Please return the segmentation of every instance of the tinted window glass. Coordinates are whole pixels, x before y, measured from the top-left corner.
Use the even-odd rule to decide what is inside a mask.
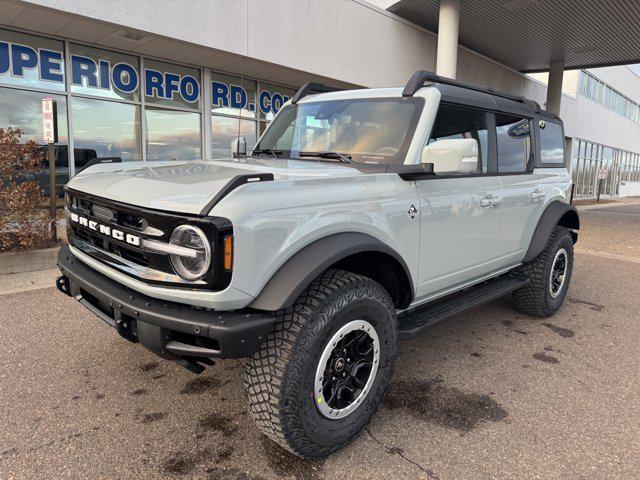
[[[20,140],[24,142],[31,139],[41,146],[42,150],[46,152],[46,147],[43,141],[42,100],[45,97],[53,98],[57,104],[58,141],[55,145],[56,188],[58,194],[62,194],[62,186],[69,180],[68,155],[68,137],[66,111],[66,96],[57,95],[6,88],[0,88],[0,128],[6,128],[11,127],[23,129],[23,134]],[[43,189],[45,194],[49,194],[49,177],[48,162],[45,158],[42,171],[36,174],[34,178]]]
[[[239,136],[244,137],[246,142],[247,152],[250,152],[257,140],[256,135],[256,122],[249,120],[241,120],[237,118],[233,118],[220,116],[212,116],[212,159],[229,158],[232,156],[231,147],[231,142]]]
[[[564,140],[561,126],[555,123],[546,121],[540,121],[540,128],[541,160],[543,163],[564,164]]]
[[[193,160],[201,158],[200,114],[196,113],[162,109],[146,108],[145,113],[147,124],[147,160]]]
[[[118,158],[123,161],[136,160],[141,160],[140,113],[140,106],[110,101],[97,100],[75,97],[71,101],[71,107],[74,129],[74,144],[75,166],[77,170],[85,166],[87,162],[96,157],[105,158],[105,157]]]
[[[498,161],[498,172],[526,172],[531,155],[530,120],[516,116],[501,114],[496,114]]]
[[[487,173],[488,141],[487,113],[480,110],[457,106],[442,104],[439,109],[429,142],[430,144],[436,141],[448,139],[474,139],[478,142],[479,148],[476,173]]]

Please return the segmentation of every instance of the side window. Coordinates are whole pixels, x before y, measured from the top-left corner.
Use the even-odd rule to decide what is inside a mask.
[[[512,115],[504,114],[496,114],[497,149],[498,157],[498,172],[525,172],[530,163],[531,155],[531,123],[529,119]]]
[[[550,121],[541,120],[539,123],[540,137],[541,163],[557,164],[564,164],[564,140],[561,125]]]
[[[475,140],[477,145],[477,159],[468,159],[469,164],[472,160],[476,165],[469,165],[464,172],[455,173],[487,173],[488,161],[488,113],[481,110],[455,105],[441,104],[433,128],[428,144],[432,145],[437,142],[456,139],[462,139]],[[437,156],[433,167],[438,174]]]

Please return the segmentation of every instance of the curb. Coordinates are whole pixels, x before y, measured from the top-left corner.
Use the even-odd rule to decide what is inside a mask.
[[[53,247],[51,248],[21,252],[9,252],[0,254],[0,275],[6,275],[52,269],[56,268],[58,251],[60,247]]]

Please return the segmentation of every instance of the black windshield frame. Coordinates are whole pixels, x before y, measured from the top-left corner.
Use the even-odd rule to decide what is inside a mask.
[[[408,103],[414,105],[414,109],[406,130],[402,145],[396,154],[390,155],[362,154],[346,151],[340,151],[339,154],[347,154],[352,157],[353,163],[386,165],[393,164],[403,164],[412,141],[425,104],[424,98],[418,97],[378,97],[370,98],[365,97],[318,101],[301,102],[294,105],[288,105],[282,108],[255,146],[253,150],[277,150],[279,158],[291,158],[314,161],[336,162],[337,160],[329,158],[303,157],[298,156],[299,149],[284,149],[276,146],[277,141],[283,134],[297,115],[299,107],[337,102],[375,103],[384,102]],[[268,135],[273,131],[275,136]],[[271,143],[264,143],[270,139]]]

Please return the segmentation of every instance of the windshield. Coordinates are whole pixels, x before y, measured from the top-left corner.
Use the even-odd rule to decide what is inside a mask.
[[[334,161],[341,158],[327,153],[336,153],[346,156],[354,162],[369,163],[403,163],[423,105],[422,98],[376,98],[352,99],[305,103],[290,105],[282,109],[267,130],[254,151],[282,157]]]

